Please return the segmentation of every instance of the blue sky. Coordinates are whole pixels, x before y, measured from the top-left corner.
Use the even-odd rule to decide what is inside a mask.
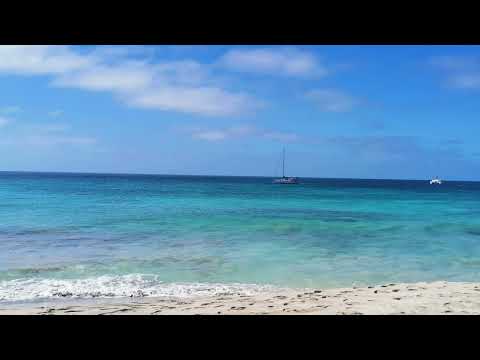
[[[355,46],[0,46],[0,170],[53,171],[221,175],[278,176],[281,172],[281,148],[287,147],[287,175],[305,177],[330,177],[426,179],[437,175],[445,179],[480,180],[480,148],[476,139],[480,129],[480,48],[475,46]]]

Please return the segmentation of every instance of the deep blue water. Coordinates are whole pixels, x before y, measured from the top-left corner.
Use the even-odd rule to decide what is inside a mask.
[[[140,291],[153,295],[178,295],[243,289],[250,292],[264,285],[295,287],[329,287],[433,280],[480,281],[480,183],[448,181],[439,186],[432,186],[426,181],[321,179],[301,179],[300,185],[274,185],[269,178],[179,176],[14,173],[0,173],[0,302],[62,296],[127,296]]]

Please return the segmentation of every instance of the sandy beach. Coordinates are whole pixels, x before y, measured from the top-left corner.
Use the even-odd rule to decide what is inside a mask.
[[[169,314],[186,315],[270,314],[275,315],[309,314],[316,315],[348,315],[389,314],[393,315],[436,314],[480,314],[480,283],[432,282],[433,283],[387,284],[377,286],[331,289],[286,290],[272,291],[251,295],[229,294],[198,298],[159,298],[151,297],[119,299],[63,300],[44,302],[32,304],[0,304],[0,315],[12,314],[57,315],[128,315],[132,314],[145,315],[165,315]]]

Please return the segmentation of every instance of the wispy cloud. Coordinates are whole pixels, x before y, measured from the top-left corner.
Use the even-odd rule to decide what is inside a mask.
[[[244,125],[245,126],[230,127],[219,129],[201,129],[197,128],[188,130],[192,138],[195,139],[213,142],[246,138],[261,138],[285,143],[288,142],[293,142],[300,141],[301,137],[297,134],[288,132],[283,132],[261,129],[254,126]]]
[[[418,150],[419,146],[418,138],[411,136],[339,136],[335,137],[323,138],[323,140],[333,146],[337,145],[349,151],[355,150],[355,152],[387,153],[397,155],[401,155],[405,156]]]
[[[278,132],[272,131],[274,132],[267,132],[263,133],[263,137],[264,137],[268,139],[274,140],[285,143],[296,142],[301,140],[301,138],[298,134],[294,133],[282,132]]]
[[[49,133],[47,134],[58,133],[66,133],[71,130],[71,126],[66,123],[55,123],[23,123],[19,129],[24,132],[33,133],[31,134],[37,133],[44,134]]]
[[[136,58],[138,57],[143,59],[148,58],[152,58],[156,50],[152,47],[147,45],[124,45],[120,46],[116,45],[103,45],[101,46],[97,46],[92,50],[91,54],[98,57],[103,58],[108,58],[115,62],[116,61],[127,58]]]
[[[25,46],[23,45],[2,45],[0,48],[0,72],[11,73],[22,75],[45,75],[60,74],[86,68],[95,65],[97,59],[87,55],[78,55],[73,52],[66,46],[32,45]]]
[[[225,90],[215,88],[164,87],[150,91],[146,91],[126,100],[131,106],[154,109],[167,110],[190,113],[196,113],[204,115],[219,116],[225,116],[245,113],[249,110],[253,110],[257,106],[246,94],[237,94],[233,95]]]
[[[443,71],[445,74],[447,83],[450,87],[462,89],[480,89],[480,58],[474,57],[450,56],[439,56],[430,59],[430,64],[436,68]]]
[[[357,162],[363,162],[366,169],[368,164],[383,164],[390,167],[396,171],[401,169],[401,166],[418,161],[419,167],[432,167],[439,164],[433,160],[444,157],[461,156],[457,153],[453,154],[451,150],[445,151],[441,147],[435,146],[427,147],[420,137],[410,136],[380,135],[382,136],[346,136],[320,137],[316,140],[318,145],[320,145],[333,156],[337,159],[342,159],[346,161],[351,158],[353,153]]]
[[[357,136],[319,136],[316,140],[317,147],[323,149],[314,155],[317,161],[311,161],[311,169],[319,171],[328,171],[329,176],[338,177],[382,178],[401,179],[428,179],[438,174],[445,176],[461,169],[478,169],[478,165],[469,160],[462,146],[458,146],[454,148],[428,142],[426,138],[418,136],[399,136],[391,135],[365,136],[359,135]]]
[[[80,53],[68,46],[0,46],[0,73],[23,75],[51,75],[53,86],[74,88],[92,91],[103,91],[112,93],[116,98],[133,107],[171,111],[176,111],[209,116],[225,116],[241,114],[257,109],[259,104],[248,94],[235,92],[219,87],[209,73],[208,66],[191,60],[163,62],[140,61],[128,57],[129,51],[122,52],[120,48],[93,51],[86,53]],[[113,56],[112,52],[117,55],[119,51],[122,56]]]
[[[442,145],[451,146],[459,146],[464,144],[465,143],[464,140],[456,138],[452,138],[454,139],[445,139],[440,141],[441,146]]]
[[[0,107],[0,113],[3,114],[8,115],[17,114],[21,112],[22,110],[22,108],[18,106],[8,106],[4,107]]]
[[[9,118],[3,117],[0,116],[0,127],[2,127],[8,124],[8,122],[9,124],[11,120]]]
[[[79,88],[84,90],[99,91],[126,92],[133,92],[145,89],[152,85],[154,73],[144,64],[140,63],[124,63],[117,65],[99,65],[79,71],[68,73],[58,77],[53,82],[53,86]]]
[[[93,137],[80,135],[72,133],[69,125],[62,123],[44,123],[40,124],[30,123],[23,123],[13,127],[9,127],[9,131],[8,136],[0,136],[0,145],[9,146],[19,146],[25,149],[25,146],[42,147],[52,147],[69,145],[74,146],[89,146],[97,143],[97,139]],[[0,125],[9,123],[11,119],[0,118]]]
[[[476,73],[462,74],[456,74],[451,76],[449,80],[449,82],[452,86],[457,88],[472,89],[476,89],[480,88],[480,72]]]
[[[192,138],[197,139],[209,141],[216,141],[225,140],[230,135],[228,131],[229,130],[206,130],[202,131],[192,132]]]
[[[89,137],[83,137],[68,135],[54,135],[45,134],[41,135],[28,135],[22,138],[22,143],[25,145],[47,146],[70,145],[92,145],[97,142],[95,138]]]
[[[201,140],[210,141],[221,141],[229,139],[241,138],[244,137],[254,135],[259,131],[254,127],[246,125],[248,126],[242,126],[230,127],[219,129],[203,129],[199,128],[187,129],[190,134],[192,138]]]
[[[479,64],[477,59],[473,57],[455,56],[438,56],[430,58],[430,64],[438,68],[445,69],[443,70],[460,71],[469,70],[477,68]]]
[[[352,110],[356,106],[360,103],[360,100],[353,96],[339,90],[333,89],[317,89],[309,91],[306,95],[306,97],[315,103],[322,111],[333,112],[347,112]]]
[[[286,47],[278,48],[241,49],[229,50],[221,59],[219,63],[232,70],[255,73],[297,77],[314,76],[325,76],[328,72],[325,66],[311,53],[294,48]]]
[[[48,113],[48,114],[50,117],[57,118],[63,115],[64,113],[64,111],[62,110],[55,110]]]

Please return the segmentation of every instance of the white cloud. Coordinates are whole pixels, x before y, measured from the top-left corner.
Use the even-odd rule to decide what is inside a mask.
[[[214,85],[214,79],[209,75],[208,66],[191,60],[150,63],[145,61],[132,60],[128,58],[129,50],[109,47],[102,51],[100,47],[91,52],[81,54],[66,46],[0,46],[0,73],[9,73],[25,75],[48,75],[52,77],[52,86],[74,88],[92,91],[103,91],[112,93],[117,98],[131,106],[143,108],[182,112],[210,116],[227,116],[241,114],[257,108],[259,104],[247,94],[232,92]]]
[[[94,65],[96,61],[93,57],[82,55],[78,55],[73,52],[66,46],[32,45],[0,45],[0,72],[11,73],[22,75],[43,75],[60,74],[88,67]]]
[[[196,129],[190,130],[191,137],[195,139],[210,141],[220,141],[237,139],[251,137],[263,138],[266,139],[283,142],[293,142],[298,141],[301,139],[299,135],[292,133],[287,133],[263,130],[255,127],[246,125],[247,126],[241,126],[218,129]]]
[[[317,76],[325,76],[328,72],[326,67],[319,62],[317,58],[310,53],[293,48],[288,48],[282,47],[280,48],[240,49],[230,50],[221,59],[220,63],[233,70],[239,71],[270,74],[277,75],[296,76],[301,77],[314,75]]]
[[[122,92],[129,92],[141,90],[148,88],[153,83],[153,74],[144,64],[129,63],[111,66],[99,65],[92,68],[72,73],[68,73],[53,80],[53,86],[79,88],[84,90]]]
[[[450,75],[449,84],[453,87],[467,89],[473,89],[480,88],[480,72],[477,73],[461,74]]]
[[[151,89],[142,93],[136,94],[126,101],[133,106],[146,108],[177,111],[182,112],[216,116],[224,116],[233,115],[244,112],[255,107],[254,103],[247,95],[241,94],[233,94],[217,88],[203,87],[196,88],[180,87],[162,87],[164,88]]]
[[[9,124],[11,120],[9,119],[10,118],[0,117],[0,127],[2,127],[8,124],[8,122]]]
[[[154,69],[158,78],[170,84],[183,85],[199,85],[211,83],[211,78],[209,69],[204,65],[192,60],[184,60],[182,61],[173,61],[157,65]]]
[[[92,51],[91,54],[100,58],[108,58],[113,60],[113,61],[126,58],[137,57],[150,57],[155,53],[155,49],[150,46],[146,45],[124,45],[120,46],[116,45],[104,45],[100,46],[96,46]]]
[[[217,141],[229,139],[240,138],[248,136],[257,134],[258,130],[254,127],[250,126],[238,126],[236,127],[231,127],[222,129],[208,130],[199,130],[197,129],[193,130],[191,134],[192,138],[197,139],[209,141]]]
[[[332,89],[317,89],[311,91],[307,93],[307,98],[315,102],[319,106],[321,110],[329,112],[347,112],[352,110],[360,101],[354,97],[348,94],[338,90]]]
[[[446,75],[447,83],[450,87],[462,89],[480,89],[480,59],[475,57],[449,56],[439,56],[430,59],[430,64],[443,71]]]
[[[216,130],[210,130],[212,131],[206,130],[208,131],[204,131],[194,132],[192,135],[193,138],[210,141],[215,141],[224,140],[229,136],[228,131]]]

